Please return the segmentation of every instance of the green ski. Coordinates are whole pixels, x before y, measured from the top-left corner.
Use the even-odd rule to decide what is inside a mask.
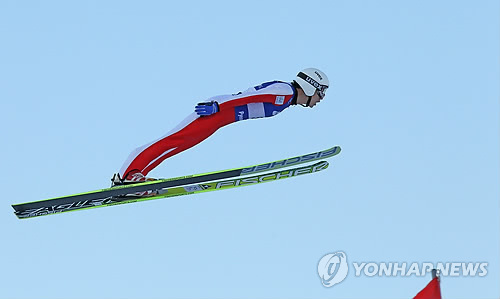
[[[327,168],[329,163],[325,161],[321,161],[311,165],[257,175],[251,176],[234,178],[229,180],[221,180],[179,187],[174,187],[160,190],[160,194],[150,197],[138,197],[126,196],[112,197],[101,199],[93,199],[75,202],[67,204],[55,205],[34,209],[28,209],[15,214],[21,219],[79,210],[137,202],[152,200],[163,198],[174,197],[205,192],[215,191],[252,185],[284,179],[318,172]]]
[[[218,180],[247,175],[288,167],[294,166],[330,157],[338,154],[341,150],[339,146],[335,146],[326,150],[304,155],[262,164],[233,169],[218,171],[214,172],[190,175],[181,177],[171,178],[135,184],[125,185],[66,196],[59,197],[50,199],[12,205],[15,211],[16,215],[24,214],[23,212],[28,210],[32,211],[38,209],[54,206],[72,204],[76,202],[83,202],[89,200],[103,199],[121,196],[149,190],[159,190],[174,187]]]

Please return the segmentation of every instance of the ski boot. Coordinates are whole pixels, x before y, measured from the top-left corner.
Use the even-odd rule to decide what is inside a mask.
[[[133,184],[150,181],[154,181],[158,179],[146,177],[142,173],[138,172],[129,173],[122,179],[119,173],[115,173],[111,179],[112,183],[111,187],[125,185]],[[129,197],[151,197],[159,194],[159,190],[150,190],[144,191],[123,195]]]

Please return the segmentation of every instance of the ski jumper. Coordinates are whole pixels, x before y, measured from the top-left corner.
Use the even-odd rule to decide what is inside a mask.
[[[177,126],[161,138],[135,149],[129,156],[120,170],[120,176],[124,179],[127,175],[139,172],[145,175],[166,159],[194,146],[209,137],[220,128],[231,123],[243,120],[274,116],[290,106],[296,99],[296,89],[289,83],[278,81],[272,81],[250,88],[246,91],[231,95],[221,95],[210,98],[206,101],[218,101],[220,111],[211,115],[201,117],[193,112]]]

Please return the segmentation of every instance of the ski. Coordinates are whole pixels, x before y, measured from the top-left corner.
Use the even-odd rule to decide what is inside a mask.
[[[135,197],[123,196],[77,201],[71,203],[59,204],[53,205],[16,212],[17,217],[21,219],[29,218],[60,213],[109,206],[166,198],[228,189],[258,184],[261,183],[270,182],[302,175],[315,173],[327,168],[329,164],[325,160],[311,165],[257,175],[244,177],[240,177],[227,180],[220,180],[204,183],[190,185],[179,187],[173,187],[161,190],[159,195],[148,197]]]
[[[239,168],[225,170],[191,175],[179,177],[163,179],[135,184],[125,185],[66,196],[43,200],[12,205],[16,213],[51,206],[70,204],[77,202],[83,202],[90,200],[102,199],[151,190],[156,190],[217,180],[253,174],[297,165],[322,159],[337,155],[341,150],[340,146],[336,146],[325,150],[304,155],[266,163]]]

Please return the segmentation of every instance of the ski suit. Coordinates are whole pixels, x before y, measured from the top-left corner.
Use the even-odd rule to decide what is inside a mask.
[[[231,123],[243,120],[275,116],[296,101],[297,92],[294,86],[290,83],[278,81],[272,81],[250,88],[246,91],[231,95],[221,95],[210,98],[206,101],[218,101],[220,111],[212,115],[200,117],[195,112],[191,114],[172,130],[162,137],[136,149],[131,153],[120,170],[120,175],[123,179],[129,174],[139,172],[145,175],[166,159],[194,146],[209,137],[220,128]]]

